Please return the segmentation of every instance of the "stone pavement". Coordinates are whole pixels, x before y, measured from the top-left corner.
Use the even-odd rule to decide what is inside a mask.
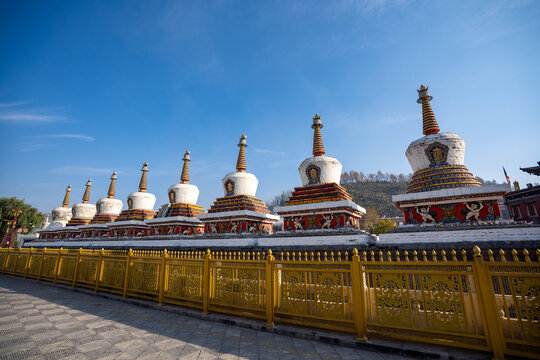
[[[352,359],[398,360],[404,358],[399,356],[333,345],[198,319],[69,290],[65,288],[0,274],[0,359],[215,359]]]

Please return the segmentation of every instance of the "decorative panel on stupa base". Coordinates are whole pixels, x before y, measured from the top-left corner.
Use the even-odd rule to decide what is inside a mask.
[[[283,219],[283,230],[288,231],[328,230],[338,230],[347,229],[356,230],[360,229],[360,221],[366,210],[350,200],[342,200],[340,201],[335,201],[311,203],[307,203],[300,205],[288,205],[276,208],[275,210]]]
[[[352,200],[352,198],[343,187],[335,183],[326,183],[328,184],[307,185],[309,186],[295,188],[289,199],[286,203],[287,206],[294,205],[307,204],[325,202],[332,202],[346,200]]]
[[[179,216],[172,217],[156,218],[146,221],[146,223],[151,229],[150,231],[152,236],[186,236],[204,233],[204,224],[198,218]]]
[[[80,230],[77,226],[67,226],[57,230],[58,238],[56,239],[76,239],[80,238],[81,231]]]
[[[434,163],[428,168],[414,173],[409,184],[407,193],[421,192],[445,189],[481,186],[481,184],[472,173],[471,174],[465,165],[450,165],[446,163]]]
[[[109,238],[113,236],[113,232],[108,225],[103,224],[99,224],[95,224],[85,225],[79,227],[80,233],[80,238]]]
[[[109,214],[96,214],[90,223],[91,224],[105,224],[113,222],[119,217],[119,215]]]
[[[199,216],[199,219],[204,223],[205,229],[205,234],[211,235],[214,234],[231,234],[240,233],[263,234],[273,234],[273,224],[279,220],[279,216],[260,212],[245,210],[239,210],[237,211],[228,211],[216,213],[210,213]]]
[[[221,198],[217,198],[214,203],[208,211],[208,214],[235,211],[248,211],[260,213],[268,215],[269,211],[263,201],[253,196],[245,195],[238,195],[236,196],[226,196]]]
[[[502,201],[503,197],[510,189],[510,184],[500,184],[498,185],[491,185],[439,190],[413,193],[392,196],[392,200],[396,205],[404,214],[406,224],[443,224],[481,222],[492,222],[501,219],[501,212],[498,204]]]
[[[61,228],[58,228],[54,230],[49,230],[45,229],[41,230],[37,230],[36,232],[39,236],[39,239],[43,240],[47,240],[51,241],[54,240],[58,240],[60,237],[58,230]]]
[[[192,218],[205,213],[203,207],[197,205],[181,203],[176,203],[174,204],[170,204],[166,217],[192,217]]]
[[[117,221],[108,225],[109,229],[111,230],[110,237],[114,238],[119,237],[143,237],[151,235],[151,229],[145,222],[141,221],[132,220],[124,221],[118,221]]]
[[[154,218],[156,215],[158,213],[152,210],[132,209],[128,209],[130,210],[125,210],[121,212],[121,213],[116,220],[117,222],[122,221],[143,221],[145,220]]]

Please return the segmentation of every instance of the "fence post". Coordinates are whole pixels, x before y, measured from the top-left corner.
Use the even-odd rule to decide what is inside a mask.
[[[20,257],[20,253],[21,249],[20,246],[17,251],[17,253],[14,266],[12,272],[12,274],[10,275],[14,276],[15,274],[16,268]]]
[[[360,258],[358,254],[358,250],[355,248],[353,252],[351,268],[352,273],[351,275],[353,299],[354,316],[355,326],[357,333],[356,341],[367,341],[366,305],[365,292],[364,276],[360,262]]]
[[[45,259],[46,253],[47,248],[45,246],[42,250],[42,258],[40,264],[37,280],[40,281],[41,274],[42,272]]]
[[[74,273],[73,277],[72,288],[75,288],[78,277],[79,265],[81,261],[81,258],[82,248],[79,248],[78,254],[75,266]]]
[[[208,314],[208,310],[210,287],[210,266],[211,254],[209,249],[208,248],[204,258],[203,279],[203,314]]]
[[[270,249],[268,251],[265,267],[265,279],[266,301],[266,326],[270,327],[274,326],[274,292],[273,266],[274,258]]]
[[[27,275],[29,268],[29,267],[31,260],[32,252],[33,248],[31,247],[29,250],[26,263],[25,266],[24,279],[28,278],[27,277]]]
[[[8,246],[6,253],[2,266],[2,273],[5,273],[5,268],[8,262],[9,257],[9,253],[10,249]]]
[[[124,287],[122,297],[125,298],[127,297],[127,294],[129,279],[131,268],[131,260],[133,253],[131,248],[130,248],[127,255],[126,262],[126,269],[125,274]]]
[[[54,270],[54,275],[53,284],[56,284],[57,278],[58,273],[59,273],[61,261],[62,247],[61,247],[58,252],[58,254],[55,265]]]
[[[158,304],[161,305],[163,304],[164,292],[165,287],[166,265],[166,260],[168,256],[168,254],[167,249],[164,249],[162,253],[161,267],[160,272],[158,285],[159,283],[159,289]]]
[[[500,316],[498,313],[493,290],[492,289],[492,279],[490,278],[488,268],[484,261],[479,247],[475,246],[473,249],[474,267],[476,270],[481,301],[480,305],[484,314],[487,323],[485,327],[486,334],[489,338],[492,346],[493,355],[493,359],[504,359],[504,338],[500,322]]]
[[[102,265],[103,261],[104,249],[102,248],[100,252],[99,261],[98,260],[97,270],[96,281],[94,291],[94,293],[97,293],[98,291],[100,280],[102,277]]]

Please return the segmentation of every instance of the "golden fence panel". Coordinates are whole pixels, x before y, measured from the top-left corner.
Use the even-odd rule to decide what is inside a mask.
[[[209,253],[209,278],[210,276],[208,309],[210,310],[227,313],[238,314],[245,316],[264,319],[266,307],[265,280],[265,261],[257,258],[257,253],[235,253],[226,253],[222,255],[215,253],[213,258]]]
[[[104,291],[119,294],[123,294],[126,280],[127,263],[130,259],[123,255],[110,255],[103,252],[100,252],[96,268],[98,274],[95,286],[95,291]]]
[[[191,257],[184,252],[172,252],[165,262],[165,273],[163,295],[163,302],[178,305],[191,307],[199,309],[203,309],[203,289],[204,257],[199,258]]]
[[[506,352],[513,355],[524,356],[534,353],[539,359],[540,347],[540,266],[538,262],[532,263],[527,250],[523,251],[524,262],[520,262],[515,249],[511,254],[512,260],[507,262],[505,251],[500,250],[499,255],[499,261],[495,261],[492,251],[490,255],[490,260],[486,262],[492,282],[493,294],[495,301],[498,315],[502,329],[502,333]],[[540,255],[540,251],[537,251],[537,259]]]
[[[351,332],[355,332],[358,340],[366,341],[372,334],[492,352],[494,358],[501,359],[506,355],[540,358],[540,250],[536,250],[536,258],[532,260],[528,250],[497,253],[498,260],[490,249],[485,255],[475,246],[472,259],[466,252],[398,252],[329,253],[297,252],[278,254],[277,261],[269,250],[267,254],[262,252],[141,251],[74,249],[0,249],[0,268],[2,273],[85,287],[98,291],[103,291],[200,309],[205,313],[212,311],[263,319],[269,327],[278,322]]]

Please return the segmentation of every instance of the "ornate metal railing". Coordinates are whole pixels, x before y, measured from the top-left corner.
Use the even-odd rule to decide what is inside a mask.
[[[475,246],[473,255],[468,257],[466,252],[396,252],[310,253],[304,252],[280,253],[275,258],[272,252],[217,252],[88,250],[19,248],[15,249],[0,249],[0,269],[2,273],[60,283],[128,296],[199,309],[205,313],[216,312],[263,319],[269,327],[280,322],[356,333],[357,340],[366,341],[371,334],[492,352],[495,358],[513,355],[540,358],[540,250],[536,250],[534,260],[527,250],[507,254],[501,250],[495,255],[490,249],[484,254]]]

